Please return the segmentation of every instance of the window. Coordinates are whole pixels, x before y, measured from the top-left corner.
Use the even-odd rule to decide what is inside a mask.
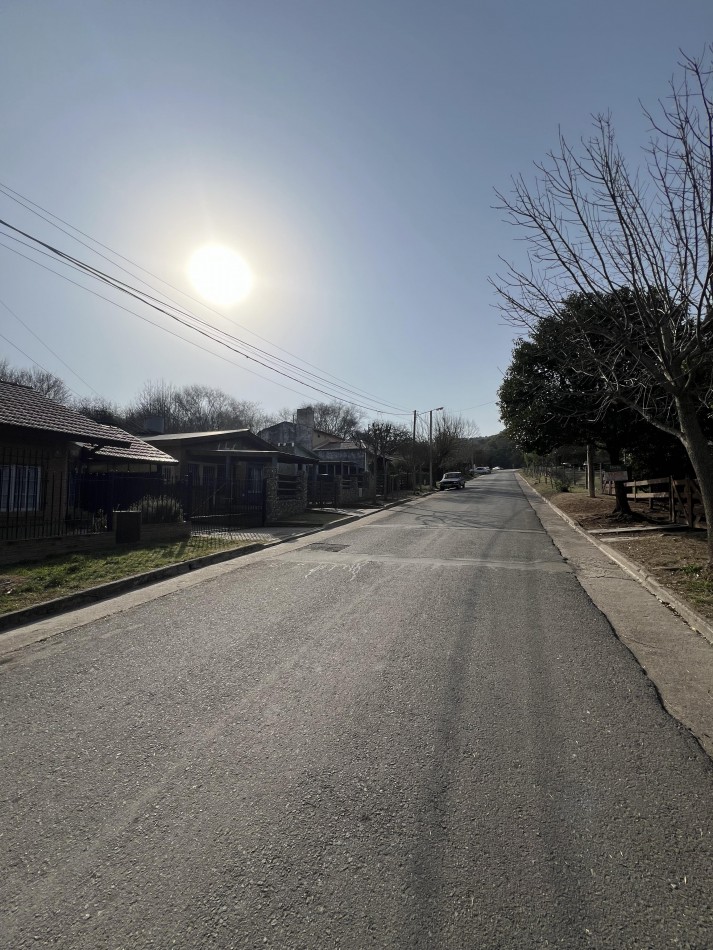
[[[40,507],[41,466],[15,465],[1,465],[0,470],[0,511],[8,512],[19,511],[37,511]]]

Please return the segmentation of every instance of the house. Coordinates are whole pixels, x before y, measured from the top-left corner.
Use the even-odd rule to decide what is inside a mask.
[[[319,461],[318,474],[344,477],[363,474],[373,469],[374,455],[362,442],[354,440],[345,440],[335,434],[316,429],[314,425],[314,411],[312,407],[306,407],[297,410],[294,422],[283,421],[261,430],[259,435],[288,452],[303,453],[309,452]]]
[[[192,476],[195,485],[214,486],[223,482],[239,481],[260,486],[266,469],[288,463],[298,471],[315,463],[314,455],[303,452],[288,452],[274,445],[247,429],[238,429],[146,436],[143,440],[151,446],[168,452],[177,459],[179,464],[178,473],[181,477]]]
[[[191,517],[194,524],[233,525],[276,523],[282,518],[303,511],[307,505],[308,471],[316,466],[313,454],[302,450],[288,452],[245,429],[146,436],[145,441],[171,453],[179,462],[178,475],[190,479],[191,503]]]
[[[153,449],[122,430],[98,423],[76,411],[56,403],[28,386],[0,380],[0,539],[35,538],[64,535],[69,521],[78,521],[72,509],[79,507],[76,476],[99,458],[104,466],[133,465],[145,470],[147,466],[175,465],[175,460],[162,451],[158,458]],[[83,512],[81,520],[86,521],[91,515]]]

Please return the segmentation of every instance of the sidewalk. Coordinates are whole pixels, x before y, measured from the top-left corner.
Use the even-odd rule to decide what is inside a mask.
[[[675,608],[676,598],[641,571],[638,566],[588,534],[544,498],[522,478],[517,478],[520,486],[554,544],[571,567],[584,590],[609,622],[614,635],[630,650],[655,689],[664,707],[693,736],[709,755],[713,758],[713,644],[693,627],[708,627],[703,619],[689,611],[690,624]]]
[[[273,526],[240,531],[225,531],[230,540],[248,543],[239,548],[218,552],[106,583],[63,597],[55,598],[33,606],[0,615],[0,635],[41,619],[56,616],[65,612],[97,603],[151,584],[270,548],[275,545],[345,525],[423,496],[410,496],[376,507],[351,509],[340,518],[325,525],[313,526],[296,523],[292,525]]]

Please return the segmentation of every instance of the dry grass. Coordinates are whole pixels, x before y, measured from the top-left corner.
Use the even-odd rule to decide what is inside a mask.
[[[0,614],[35,605],[56,598],[86,590],[101,584],[221,551],[243,547],[255,541],[208,539],[198,537],[182,541],[151,545],[134,545],[108,551],[67,555],[50,558],[38,563],[19,564],[3,569],[0,575]]]
[[[713,624],[713,583],[701,574],[707,559],[706,533],[702,531],[637,531],[648,524],[664,525],[670,523],[666,511],[649,512],[647,502],[632,503],[635,519],[631,522],[623,522],[612,517],[614,498],[609,496],[590,498],[583,488],[568,492],[559,492],[551,485],[528,478],[528,483],[586,531],[610,528],[632,528],[618,537],[599,535],[599,540],[604,540],[631,560],[639,564],[660,583],[707,620]]]

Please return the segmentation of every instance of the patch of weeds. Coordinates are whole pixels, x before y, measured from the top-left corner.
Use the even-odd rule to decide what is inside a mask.
[[[674,583],[669,582],[677,594],[708,620],[713,620],[713,581],[704,572],[703,566],[698,564],[686,564],[679,566],[670,573]]]
[[[701,565],[689,564],[691,565],[686,565],[681,568],[682,573],[686,575],[691,578],[698,578],[702,579],[704,583],[708,583],[705,578],[702,578],[702,571],[703,569]]]

